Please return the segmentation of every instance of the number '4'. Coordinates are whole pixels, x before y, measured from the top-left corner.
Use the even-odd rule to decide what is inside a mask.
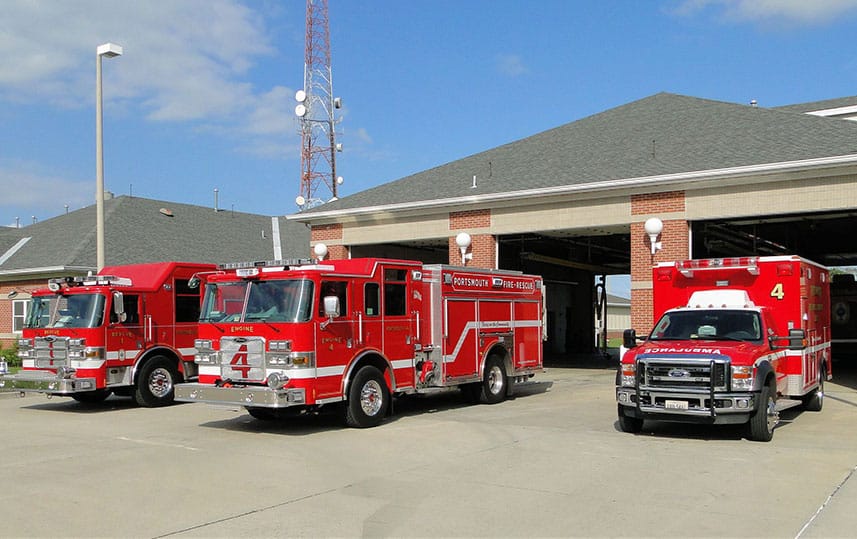
[[[776,283],[769,295],[778,299],[778,300],[782,300],[785,294],[784,292],[782,283]]]

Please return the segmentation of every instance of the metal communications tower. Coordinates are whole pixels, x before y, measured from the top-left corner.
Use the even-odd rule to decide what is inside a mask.
[[[333,97],[328,10],[328,0],[306,0],[306,28],[304,82],[303,89],[297,91],[295,97],[298,103],[294,110],[300,120],[301,138],[301,177],[300,194],[296,198],[296,204],[303,210],[325,203],[325,191],[319,192],[320,188],[325,187],[330,191],[331,199],[337,198],[337,187],[344,181],[336,173],[336,153],[342,150],[341,144],[335,143],[335,128],[337,121],[334,111],[341,108],[341,99]]]

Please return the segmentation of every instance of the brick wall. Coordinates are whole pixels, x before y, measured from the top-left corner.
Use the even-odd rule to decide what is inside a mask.
[[[496,269],[496,238],[490,234],[480,234],[474,230],[490,228],[491,224],[491,210],[471,210],[459,212],[449,212],[449,228],[452,235],[448,240],[449,258],[449,264],[462,265],[462,259],[461,252],[455,240],[458,232],[466,232],[470,234],[472,242],[466,253],[472,254],[472,259],[466,261],[466,266],[492,269]]]
[[[341,241],[343,237],[343,229],[342,224],[336,223],[324,225],[314,225],[311,229],[311,244],[324,243],[328,246],[328,254],[326,258],[332,260],[339,260],[348,258],[349,254],[347,246],[327,243],[331,241]],[[311,252],[311,248],[307,248]]]
[[[631,278],[632,288],[631,325],[641,334],[647,333],[653,324],[652,281],[652,267],[659,262],[688,259],[690,254],[689,239],[689,225],[688,220],[674,217],[685,212],[685,195],[683,191],[631,195],[631,214],[639,218],[631,224]],[[663,247],[652,256],[650,240],[644,229],[644,222],[651,217],[657,217],[663,220],[663,229],[658,239]],[[667,219],[666,214],[673,214]]]

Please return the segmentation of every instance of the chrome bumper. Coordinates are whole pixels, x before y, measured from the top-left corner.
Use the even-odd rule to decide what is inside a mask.
[[[57,395],[71,395],[77,393],[93,391],[97,389],[95,378],[58,378],[54,373],[46,372],[20,372],[16,374],[9,374],[0,376],[0,392],[36,392]]]
[[[181,402],[200,402],[212,404],[247,406],[266,408],[284,408],[306,404],[304,388],[281,389],[277,390],[261,386],[227,387],[220,387],[208,384],[192,383],[185,383],[175,385],[175,400]]]
[[[755,408],[755,399],[753,393],[709,393],[673,392],[650,389],[640,389],[639,393],[634,387],[616,387],[616,400],[618,404],[624,406],[627,411],[648,415],[668,414],[702,418],[709,417],[716,417],[722,414],[741,414],[745,415],[753,412]],[[670,403],[684,403],[682,407],[670,406]],[[712,408],[712,397],[715,404]]]

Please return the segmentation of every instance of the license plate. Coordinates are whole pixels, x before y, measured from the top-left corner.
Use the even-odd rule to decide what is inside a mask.
[[[665,403],[665,409],[684,410],[688,409],[688,401],[666,400]]]

